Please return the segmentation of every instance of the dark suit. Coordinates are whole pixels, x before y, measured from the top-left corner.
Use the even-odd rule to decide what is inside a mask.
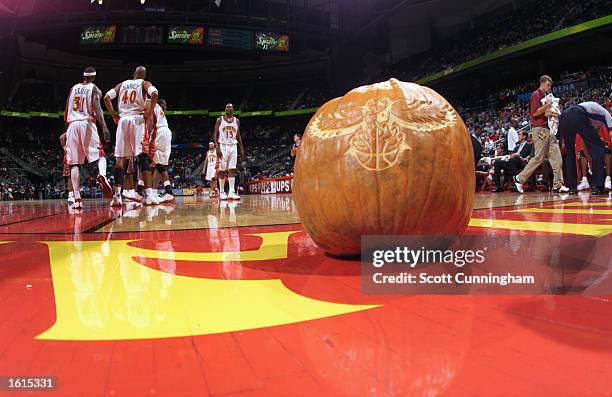
[[[526,142],[522,147],[519,153],[520,157],[513,157],[508,160],[499,160],[495,161],[494,165],[494,172],[493,179],[496,186],[498,189],[501,185],[501,171],[505,170],[508,177],[511,176],[517,175],[517,173],[525,167],[526,163],[521,158],[525,158],[529,156],[531,152],[532,148],[532,144]],[[521,144],[518,145],[517,150],[519,149]]]
[[[483,149],[480,140],[473,135],[470,135],[474,155],[475,165],[476,166],[481,158]]]

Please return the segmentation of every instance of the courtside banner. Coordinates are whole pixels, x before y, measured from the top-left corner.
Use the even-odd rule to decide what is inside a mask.
[[[280,51],[285,52],[289,51],[289,36],[285,34],[281,34],[273,32],[257,32],[255,35],[255,47],[257,50],[270,51]]]
[[[204,34],[205,30],[204,27],[196,26],[173,26],[168,29],[167,43],[174,44],[191,44],[200,45],[204,43]]]
[[[250,194],[269,194],[292,193],[292,185],[293,179],[292,175],[287,177],[283,177],[264,179],[257,180],[249,182],[249,190]]]
[[[89,26],[83,27],[81,35],[81,39],[80,43],[85,45],[92,44],[111,44],[115,42],[116,33],[117,27],[116,25],[97,25],[95,26]]]
[[[363,294],[376,295],[549,295],[612,295],[612,274],[610,270],[609,240],[595,236],[566,234],[554,234],[538,235],[526,233],[486,233],[468,228],[465,235],[363,235],[361,241],[361,286]],[[524,255],[529,255],[531,259],[527,262]]]

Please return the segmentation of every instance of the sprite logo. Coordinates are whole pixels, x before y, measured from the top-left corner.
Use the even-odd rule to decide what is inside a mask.
[[[204,32],[204,27],[198,27],[194,28],[192,27],[174,27],[168,31],[168,36],[167,41],[171,43],[180,43],[199,44],[203,44]]]
[[[84,29],[81,35],[81,42],[86,44],[93,43],[113,43],[114,41],[116,30],[115,24],[110,26],[91,26]]]

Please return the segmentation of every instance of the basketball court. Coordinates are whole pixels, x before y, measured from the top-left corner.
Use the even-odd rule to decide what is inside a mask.
[[[479,236],[489,247],[491,263],[512,261],[525,268],[538,268],[538,250],[560,257],[555,268],[543,269],[563,292],[555,295],[365,295],[360,288],[360,260],[335,259],[324,254],[303,231],[291,195],[245,195],[240,202],[221,202],[200,197],[183,197],[172,205],[111,210],[106,201],[85,201],[85,213],[70,213],[63,201],[1,202],[0,236],[2,260],[0,283],[0,374],[54,376],[57,387],[53,394],[65,396],[439,396],[553,396],[593,395],[605,395],[610,389],[612,330],[609,295],[601,294],[611,283],[608,269],[596,264],[610,263],[612,200],[608,197],[571,196],[564,200],[558,195],[535,193],[526,194],[477,194],[467,235]],[[570,262],[577,246],[590,248],[593,256]]]

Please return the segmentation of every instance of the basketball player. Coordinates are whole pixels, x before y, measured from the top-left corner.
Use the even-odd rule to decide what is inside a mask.
[[[61,134],[59,140],[64,152],[63,161],[63,176],[65,180],[68,190],[68,196],[67,201],[69,206],[73,206],[71,205],[74,204],[74,197],[72,189],[72,184],[70,178],[71,178],[70,173],[70,168],[68,165],[66,158],[66,145],[67,133],[65,132]]]
[[[172,194],[172,188],[167,170],[171,149],[171,145],[172,135],[171,131],[168,127],[168,123],[165,115],[166,109],[166,101],[163,99],[159,99],[157,104],[155,105],[151,114],[152,120],[152,134],[150,148],[150,152],[153,163],[155,167],[152,180],[154,191],[156,191],[161,179],[166,193],[159,199],[160,203],[172,202],[176,200]]]
[[[68,96],[64,116],[67,124],[66,139],[66,161],[70,168],[70,173],[74,198],[73,209],[82,209],[79,185],[79,166],[85,164],[85,159],[90,163],[98,161],[99,174],[97,179],[103,189],[109,189],[110,187],[106,178],[106,161],[96,126],[96,120],[102,128],[105,140],[109,142],[110,134],[105,122],[100,105],[101,92],[93,82],[97,73],[93,67],[87,67],[83,73],[83,81],[72,87]]]
[[[218,193],[216,182],[216,177],[218,164],[217,159],[217,152],[215,148],[215,144],[211,141],[209,144],[209,150],[206,154],[204,168],[203,166],[205,180],[209,181],[210,185],[210,197],[215,197]]]
[[[158,91],[151,83],[145,80],[147,70],[142,66],[138,66],[133,73],[133,79],[126,80],[107,92],[104,99],[107,110],[117,125],[115,153],[117,160],[114,170],[115,178],[115,193],[110,206],[122,206],[121,190],[124,177],[124,160],[137,157],[145,188],[145,205],[159,204],[157,193],[153,193],[150,167],[148,133],[146,129],[145,121],[149,116],[151,111],[157,103]],[[119,117],[115,113],[112,102],[116,97],[118,101]],[[146,104],[147,94],[151,97],[150,104]]]
[[[600,137],[598,129],[601,125],[608,131],[612,130],[612,117],[608,111],[596,102],[583,102],[578,104],[572,105],[561,114],[559,121],[559,129],[561,137],[565,141],[566,155],[566,165],[568,177],[568,185],[571,193],[577,193],[577,172],[576,167],[575,144],[576,136],[580,135],[592,159],[593,185],[591,191],[591,195],[604,194],[605,165],[605,147],[604,142]]]
[[[135,164],[134,158],[129,159],[125,159],[124,164],[124,176],[123,189],[122,196],[124,200],[128,201],[132,201],[137,203],[141,203],[142,198],[138,192],[136,192],[135,187],[137,180],[138,167]]]
[[[219,161],[219,176],[220,200],[239,200],[240,196],[235,191],[235,183],[236,167],[238,155],[237,150],[237,145],[240,145],[240,158],[244,157],[244,150],[239,130],[240,124],[238,119],[233,115],[234,109],[232,104],[228,103],[225,108],[225,114],[216,120],[214,135],[215,145],[217,148],[217,154]],[[229,191],[227,195],[224,190],[225,184],[225,177],[228,173]]]

